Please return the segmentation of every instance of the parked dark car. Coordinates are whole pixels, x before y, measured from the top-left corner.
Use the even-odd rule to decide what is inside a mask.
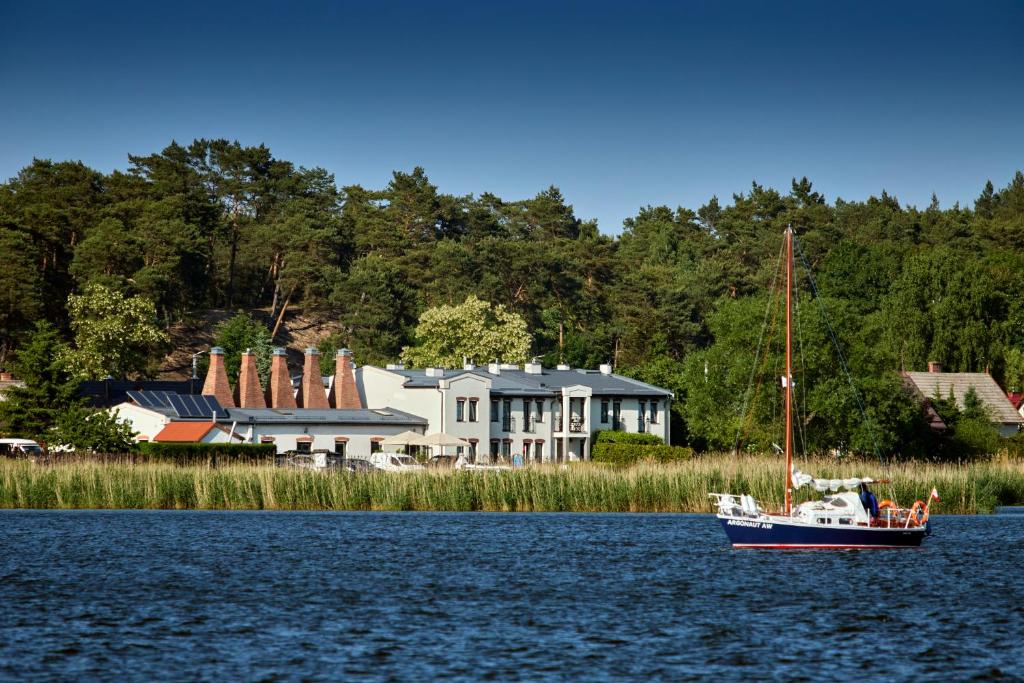
[[[379,470],[372,463],[367,460],[355,458],[345,458],[341,464],[341,469],[346,472],[357,473],[373,472]]]

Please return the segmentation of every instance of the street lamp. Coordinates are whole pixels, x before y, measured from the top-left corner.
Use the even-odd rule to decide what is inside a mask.
[[[197,368],[198,361],[198,357],[209,352],[206,350],[202,350],[192,354],[192,375],[191,379],[196,380],[198,379]]]

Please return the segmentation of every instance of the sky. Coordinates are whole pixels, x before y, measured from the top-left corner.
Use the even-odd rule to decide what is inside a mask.
[[[0,181],[11,178],[35,158],[79,160],[104,172],[128,167],[127,154],[151,154],[173,141],[223,137],[251,145],[266,143],[276,157],[334,173],[338,185],[386,186],[393,171],[422,166],[441,192],[459,195],[491,192],[507,200],[531,197],[551,185],[559,187],[580,218],[597,218],[602,232],[613,234],[645,204],[699,208],[714,194],[726,202],[755,182],[788,192],[792,178],[807,176],[827,199],[864,199],[885,189],[905,203],[926,206],[935,192],[942,206],[971,205],[988,179],[1003,187],[1024,164],[1024,5],[1020,2],[534,2],[189,2],[49,2],[0,0]]]

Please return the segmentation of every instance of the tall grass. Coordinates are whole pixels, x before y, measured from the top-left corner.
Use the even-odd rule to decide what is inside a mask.
[[[750,493],[769,509],[780,507],[782,495],[782,465],[776,457],[712,455],[680,463],[616,468],[588,463],[565,468],[546,466],[496,472],[436,471],[419,474],[374,473],[354,475],[241,465],[220,468],[151,464],[75,462],[45,466],[10,460],[0,462],[0,508],[204,509],[337,510],[711,512],[709,492]],[[949,513],[987,513],[998,505],[1024,505],[1024,462],[1005,458],[969,465],[902,464],[882,474],[876,464],[821,462],[804,463],[805,469],[820,477],[891,476],[894,484],[875,487],[881,498],[893,497],[904,506],[926,496],[934,485],[943,498],[934,511]]]

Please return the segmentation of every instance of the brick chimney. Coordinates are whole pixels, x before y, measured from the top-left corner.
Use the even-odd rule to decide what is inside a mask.
[[[308,409],[325,409],[329,408],[326,391],[325,391],[319,365],[319,354],[317,348],[311,347],[306,350],[302,381],[301,398],[301,407]]]
[[[293,409],[297,407],[295,396],[287,363],[287,358],[285,348],[274,348],[272,359],[269,382],[267,392],[267,402],[271,408],[279,409]]]
[[[260,385],[256,364],[256,358],[249,348],[241,356],[241,363],[237,393],[239,408],[265,408],[266,404],[263,391]]]
[[[336,366],[333,397],[334,407],[338,409],[358,409],[363,407],[355,382],[351,351],[347,349],[339,349],[336,356]]]
[[[212,347],[209,353],[210,361],[208,371],[201,394],[214,396],[223,407],[236,407],[226,372],[224,361],[224,350],[219,347]]]
[[[935,361],[928,361],[928,373],[939,373],[943,372],[943,367],[941,362]]]

